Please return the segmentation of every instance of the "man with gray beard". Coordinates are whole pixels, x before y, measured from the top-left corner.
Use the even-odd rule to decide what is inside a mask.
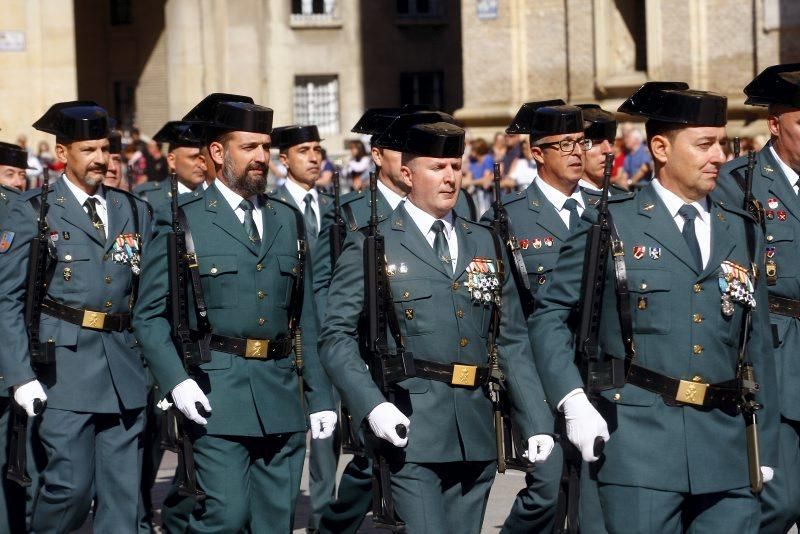
[[[305,253],[305,236],[302,215],[287,204],[263,194],[266,184],[273,110],[254,104],[251,98],[212,93],[188,114],[204,125],[205,143],[217,179],[204,191],[196,190],[178,199],[196,254],[196,270],[202,284],[188,291],[188,319],[196,338],[210,342],[210,361],[184,368],[182,355],[175,348],[167,315],[168,284],[167,241],[173,221],[156,213],[156,237],[144,260],[140,304],[134,311],[134,324],[148,363],[161,388],[186,419],[193,450],[199,488],[205,493],[205,501],[193,511],[187,527],[190,532],[291,532],[305,454],[305,436],[310,424],[313,439],[329,438],[336,420],[330,384],[319,362],[315,343],[308,343],[300,350],[300,336],[315,341],[318,329]]]

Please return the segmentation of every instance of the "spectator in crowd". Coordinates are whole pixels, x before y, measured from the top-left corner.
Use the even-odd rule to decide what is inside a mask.
[[[627,125],[623,130],[623,141],[626,153],[623,165],[623,183],[627,183],[628,188],[641,187],[650,182],[652,171],[652,159],[648,148],[644,141],[644,137],[642,131],[638,127],[631,125]]]
[[[143,153],[137,147],[133,141],[123,149],[123,160],[128,169],[127,177],[132,181],[132,185],[137,185],[147,181],[147,164]]]
[[[332,190],[332,179],[335,168],[334,164],[328,159],[326,150],[322,147],[322,159],[320,175],[315,184],[318,189],[324,191]]]
[[[24,134],[19,134],[16,140],[17,145],[28,153],[28,167],[26,170],[26,175],[28,182],[28,188],[37,187],[43,174],[43,169],[42,165],[36,157],[28,150],[27,143],[27,136]]]
[[[366,150],[363,142],[359,140],[352,140],[348,142],[348,146],[351,156],[347,166],[347,173],[350,178],[351,186],[353,190],[360,191],[367,182],[368,173],[372,163],[371,157]]]
[[[479,214],[483,213],[490,207],[492,200],[493,170],[494,159],[487,142],[482,138],[477,138],[470,143],[470,149],[468,171],[471,178],[471,183],[474,187],[474,196]]]
[[[166,157],[162,154],[161,144],[155,141],[151,140],[146,143],[147,149],[146,155],[147,167],[146,173],[149,181],[163,181],[167,179],[169,171]]]
[[[502,161],[504,157],[507,150],[506,141],[506,135],[501,132],[496,132],[494,138],[492,149],[492,155],[493,161]]]
[[[628,190],[627,181],[622,174],[625,156],[623,140],[619,137],[617,137],[613,145],[612,149],[615,156],[614,163],[612,169],[612,184],[624,189]]]
[[[520,149],[520,156],[512,162],[507,177],[508,178],[500,184],[511,190],[522,190],[528,187],[537,175],[537,164],[532,154],[528,140],[524,140],[519,143]]]
[[[40,163],[44,169],[44,167],[51,168],[56,159],[50,148],[48,141],[40,141],[37,146],[37,153],[36,155]]]
[[[503,165],[502,170],[504,178],[509,175],[513,162],[522,156],[521,145],[521,136],[518,134],[506,134],[505,138],[506,144],[506,150],[502,160]]]

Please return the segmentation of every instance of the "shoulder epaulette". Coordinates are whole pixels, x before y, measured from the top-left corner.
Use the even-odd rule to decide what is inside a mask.
[[[162,187],[162,183],[158,181],[149,181],[136,186],[134,186],[132,194],[137,195],[142,192],[144,192],[156,190],[160,190]],[[119,189],[123,192],[124,190]]]
[[[527,196],[526,190],[521,190],[502,196],[501,200],[504,206],[520,200],[525,200]]]
[[[184,193],[178,195],[178,202],[179,206],[184,206],[197,201],[204,198],[204,190],[199,191],[197,190]]]
[[[340,197],[340,205],[344,205],[344,204],[352,202],[359,199],[364,198],[364,191],[352,191]]]
[[[283,205],[293,210],[298,210],[289,200],[283,200],[279,197],[270,195],[271,194],[266,194],[267,199],[272,202],[274,202],[278,204]]]
[[[37,188],[29,190],[24,192],[20,193],[20,199],[24,201],[29,200],[38,196],[42,195],[42,188]],[[48,189],[48,193],[51,194],[54,192],[54,184],[50,184]]]

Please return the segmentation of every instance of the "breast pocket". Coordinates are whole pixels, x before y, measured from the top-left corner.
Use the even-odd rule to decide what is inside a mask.
[[[418,278],[404,279],[400,278],[391,281],[391,288],[394,305],[400,323],[406,326],[406,335],[410,336],[431,333],[436,319],[431,290],[430,280]],[[440,308],[439,313],[444,312]]]
[[[523,259],[530,283],[531,292],[535,294],[539,288],[545,285],[550,279],[558,257],[558,252],[535,252],[524,255]]]
[[[628,280],[631,296],[634,319],[634,332],[644,334],[666,334],[670,331],[671,323],[671,306],[669,293],[671,288],[671,275],[668,271],[656,270],[628,270]]]
[[[54,292],[58,292],[58,287],[62,288],[63,293],[86,293],[93,284],[97,283],[97,274],[91,267],[90,259],[92,258],[90,246],[85,245],[56,246],[57,261],[53,284],[56,288]]]
[[[238,305],[238,293],[236,284],[238,271],[237,256],[233,255],[221,255],[217,256],[203,256],[198,258],[199,268],[206,303],[210,309],[219,308],[232,308]]]

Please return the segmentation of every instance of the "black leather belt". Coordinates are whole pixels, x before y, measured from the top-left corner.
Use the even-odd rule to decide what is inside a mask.
[[[210,340],[210,349],[239,356],[249,359],[282,359],[291,354],[293,347],[291,338],[283,338],[275,340],[265,339],[249,339],[230,337],[217,334],[212,334]]]
[[[768,299],[769,305],[769,311],[776,314],[796,318],[800,318],[800,300],[789,299],[772,295],[769,295]]]
[[[728,414],[734,415],[738,413],[739,390],[736,380],[715,384],[704,383],[700,380],[695,381],[681,380],[664,375],[648,369],[632,362],[628,367],[627,379],[628,383],[661,395],[665,403],[672,406],[687,405],[712,409],[716,408]]]
[[[80,326],[84,328],[102,331],[123,331],[130,330],[131,326],[131,317],[129,313],[107,313],[83,309],[74,308],[58,302],[49,299],[45,299],[42,304],[42,311],[48,315]]]
[[[407,372],[408,364],[404,365],[398,357],[387,361],[385,368],[385,377],[390,384],[404,379],[413,377],[442,382],[455,387],[464,387],[469,388],[487,385],[490,377],[490,368],[460,363],[442,363],[413,358],[413,376]]]

